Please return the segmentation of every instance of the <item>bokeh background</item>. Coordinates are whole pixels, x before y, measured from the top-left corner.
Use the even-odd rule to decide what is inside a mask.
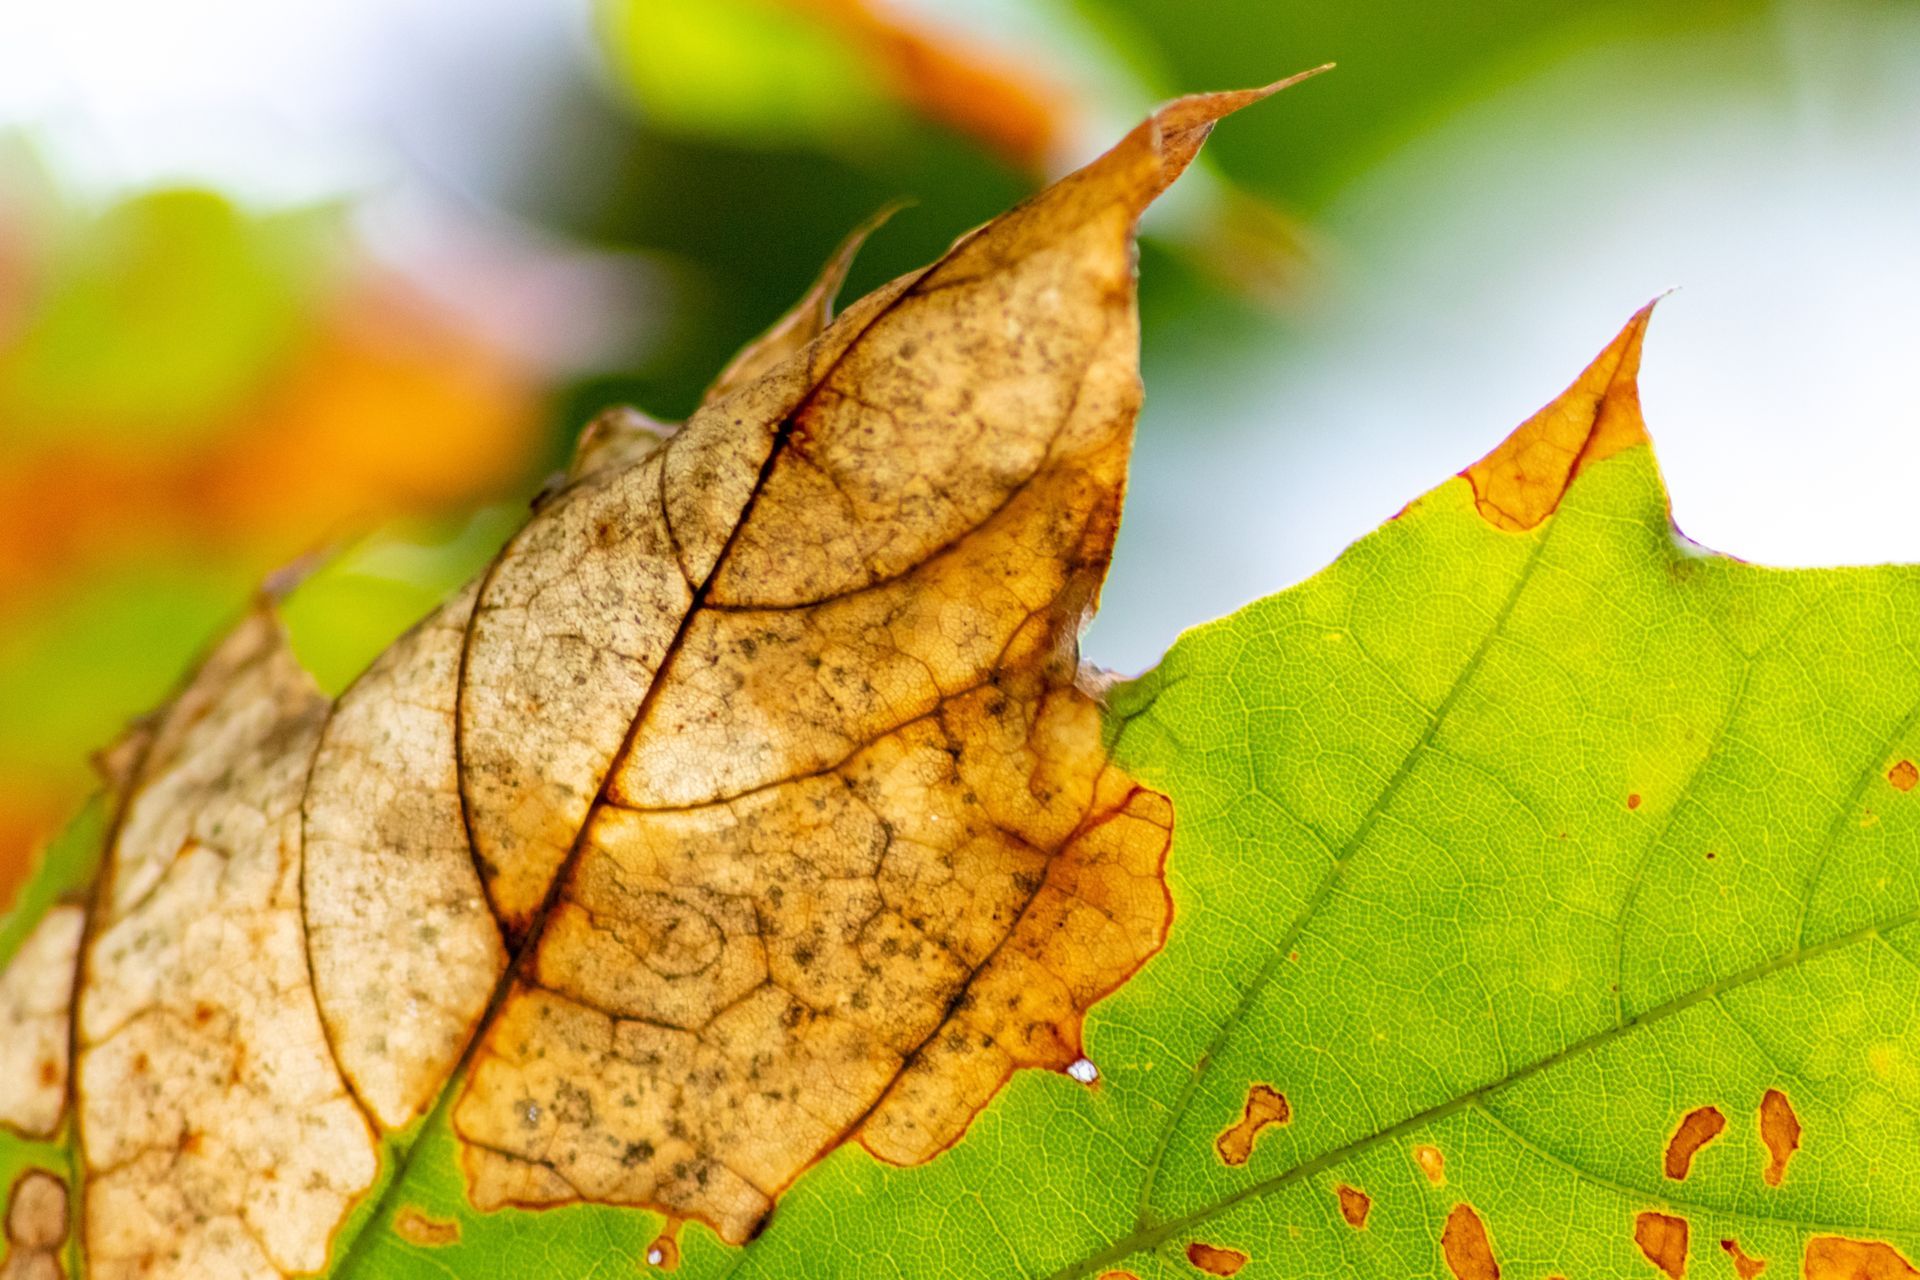
[[[1104,148],[1156,102],[1180,92],[1258,84],[1330,59],[1341,67],[1225,124],[1197,170],[1149,216],[1141,257],[1147,402],[1121,548],[1087,656],[1124,672],[1148,666],[1180,630],[1307,575],[1407,500],[1474,458],[1563,385],[1638,304],[1668,288],[1647,356],[1643,395],[1686,532],[1710,546],[1783,565],[1920,558],[1920,407],[1920,5],[1880,0],[914,0],[26,0],[0,7],[0,903],[41,840],[91,787],[86,757],[149,705],[266,574],[304,555],[325,563],[288,605],[297,647],[332,689],[493,550],[588,415],[614,402],[679,417],[730,353],[791,302],[845,230],[895,196],[918,201],[874,238],[853,273],[850,296],[923,261],[1022,194]]]

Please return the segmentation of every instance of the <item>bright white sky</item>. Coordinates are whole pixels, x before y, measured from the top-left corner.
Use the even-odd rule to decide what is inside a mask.
[[[1344,198],[1321,229],[1336,248],[1325,308],[1270,345],[1273,356],[1226,365],[1193,386],[1150,380],[1127,523],[1090,652],[1123,671],[1150,665],[1178,631],[1312,573],[1405,502],[1471,462],[1564,386],[1639,304],[1672,287],[1651,325],[1642,376],[1643,404],[1682,529],[1697,542],[1750,560],[1787,566],[1920,560],[1920,79],[1920,8],[1783,5],[1766,24],[1699,43],[1619,46],[1585,53],[1488,98],[1407,147]],[[1580,123],[1543,138],[1539,119]],[[1228,424],[1204,435],[1183,424],[1196,420]]]
[[[0,122],[30,121],[51,134],[70,177],[102,185],[183,176],[216,180],[224,188],[268,199],[298,199],[388,179],[424,154],[456,147],[455,164],[475,159],[483,138],[500,123],[493,115],[585,49],[588,0],[213,0],[66,0],[0,5]]]
[[[1179,629],[1303,577],[1417,493],[1460,468],[1561,387],[1638,304],[1669,286],[1647,349],[1643,397],[1684,529],[1700,543],[1781,565],[1920,559],[1920,402],[1911,387],[1920,371],[1920,9],[1789,0],[1753,29],[1700,41],[1590,50],[1498,92],[1411,143],[1344,198],[1321,229],[1333,251],[1324,307],[1266,345],[1207,370],[1154,370],[1127,528],[1089,656],[1124,670],[1148,665]],[[53,140],[67,177],[91,188],[184,174],[273,200],[372,187],[424,169],[445,186],[483,194],[515,155],[517,107],[585,49],[586,0],[71,0],[0,5],[0,122],[32,120]],[[1578,122],[1545,137],[1539,119]]]

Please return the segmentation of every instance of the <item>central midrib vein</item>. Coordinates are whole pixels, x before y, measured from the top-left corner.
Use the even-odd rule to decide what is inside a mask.
[[[1552,521],[1537,540],[1531,553],[1516,573],[1513,587],[1441,701],[1427,716],[1427,722],[1361,820],[1334,855],[1331,865],[1278,940],[1239,1000],[1196,1061],[1156,1140],[1137,1201],[1135,1231],[1146,1230],[1151,1218],[1151,1198],[1166,1152],[1212,1063],[1279,970],[1280,965],[1336,887],[1348,867],[1440,731],[1443,724],[1473,680],[1497,638],[1501,635],[1541,560],[1559,521]]]

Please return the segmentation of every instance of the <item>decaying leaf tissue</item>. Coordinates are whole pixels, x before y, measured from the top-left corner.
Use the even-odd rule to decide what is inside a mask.
[[[6,973],[0,1118],[51,1138],[70,1095],[77,1228],[90,1277],[288,1276],[325,1269],[343,1228],[406,1157],[421,1118],[451,1125],[470,1200],[481,1209],[583,1202],[651,1208],[743,1245],[763,1227],[784,1189],[825,1153],[853,1140],[892,1164],[927,1162],[955,1142],[1018,1067],[1064,1069],[1081,1057],[1081,1017],[1153,955],[1169,929],[1170,803],[1108,763],[1098,704],[1081,686],[1075,637],[1094,606],[1114,541],[1139,390],[1133,271],[1134,222],[1191,160],[1214,121],[1268,91],[1188,98],[1165,108],[1096,162],[958,242],[943,258],[830,316],[852,241],[802,303],[727,368],[695,415],[676,431],[623,412],[595,423],[570,474],[484,574],[398,642],[332,705],[293,659],[268,593],[162,710],[115,751],[117,816],[92,904],[56,909]]]
[[[1149,1280],[1358,1276],[1920,1279],[1920,647],[1920,567],[1776,571],[1704,551],[1675,533],[1636,383],[1650,307],[1505,442],[1293,587],[1185,634],[1148,675],[1113,684],[1080,669],[1077,644],[1111,556],[1138,403],[1133,226],[1220,119],[1262,91],[1178,100],[1095,161],[834,317],[857,232],[797,306],[725,368],[686,424],[606,413],[494,561],[330,700],[295,658],[269,588],[162,708],[101,757],[108,791],[28,910],[0,921],[0,1184],[8,1195],[0,1280],[366,1280],[682,1272],[700,1280]]]

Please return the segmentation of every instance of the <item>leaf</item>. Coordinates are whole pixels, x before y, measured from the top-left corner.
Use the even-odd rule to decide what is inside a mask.
[[[619,423],[482,576],[389,650],[331,708],[292,659],[264,600],[108,772],[121,801],[81,965],[77,1130],[0,1156],[54,1174],[75,1140],[89,1274],[626,1275],[645,1265],[703,1276],[1671,1276],[1911,1277],[1920,1240],[1920,828],[1920,658],[1910,644],[1920,573],[1904,568],[1779,572],[1708,554],[1673,535],[1635,390],[1644,311],[1567,391],[1480,463],[1419,500],[1311,581],[1185,636],[1153,674],[1109,691],[1104,727],[1074,668],[1072,637],[1104,570],[1136,394],[1128,252],[1132,220],[1242,94],[1177,102],[1092,166],[852,308],[774,370],[721,395],[669,438]]]
[[[117,815],[92,900],[46,914],[7,972],[13,1022],[43,1072],[11,1075],[0,1098],[20,1127],[70,1144],[88,1268],[108,1276],[387,1271],[381,1247],[451,1248],[492,1209],[576,1203],[656,1209],[742,1246],[762,1230],[780,1194],[822,1156],[853,1141],[892,1164],[922,1164],[952,1145],[1019,1067],[1075,1067],[1085,1009],[1126,980],[1165,938],[1168,804],[1108,764],[1097,701],[1080,687],[1074,640],[1108,563],[1138,393],[1131,237],[1139,212],[1187,165],[1215,120],[1273,89],[1175,102],[1099,160],[828,322],[858,232],[799,306],[723,372],[700,413],[672,433],[631,413],[597,423],[569,477],[486,569],[330,701],[292,654],[272,587],[159,714],[107,756]],[[56,1133],[68,1036],[57,1019],[73,986],[71,1127]],[[446,1213],[430,1198],[447,1155],[458,1157],[464,1202]]]
[[[1642,312],[1572,388],[1483,461],[1416,503],[1308,583],[1185,636],[1154,674],[1114,694],[1119,759],[1175,799],[1179,831],[1169,865],[1178,916],[1166,953],[1094,1019],[1094,1060],[1152,1034],[1159,1060],[1202,1065],[1140,1078],[1158,1154],[1135,1187],[1144,1228],[1082,1256],[1146,1276],[1196,1239],[1247,1249],[1250,1275],[1384,1274],[1680,1276],[1766,1261],[1775,1274],[1867,1275],[1920,1256],[1920,1138],[1913,1098],[1920,1053],[1920,818],[1902,785],[1920,748],[1920,671],[1906,623],[1920,608],[1920,575],[1908,567],[1779,572],[1707,553],[1673,534],[1633,386],[1647,312]],[[1265,1131],[1244,1166],[1223,1165],[1207,1144],[1237,1117],[1254,1080],[1286,1094],[1291,1122]],[[1341,1185],[1372,1197],[1364,1232],[1339,1217]],[[1177,991],[1188,1016],[1164,1016]]]

